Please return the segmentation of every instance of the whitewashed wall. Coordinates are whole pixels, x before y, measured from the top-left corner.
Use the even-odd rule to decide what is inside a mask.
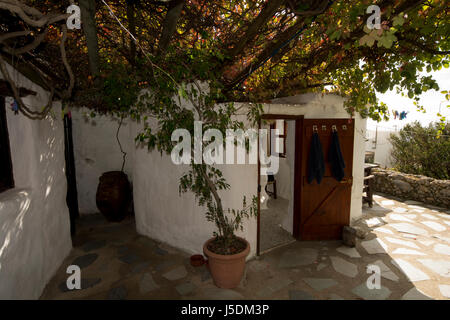
[[[72,110],[73,136],[78,198],[80,214],[89,214],[98,212],[96,204],[96,193],[100,175],[107,171],[113,171],[120,170],[122,165],[122,154],[116,136],[119,124],[119,119],[107,115],[97,116],[94,118],[89,117],[90,112],[87,108]],[[130,180],[132,179],[133,165],[133,159],[135,150],[133,141],[135,137],[133,133],[134,127],[124,120],[119,132],[119,136],[123,149],[127,154],[124,171],[128,176]]]
[[[6,111],[11,150],[15,188],[0,194],[0,299],[37,299],[47,284],[71,249],[69,213],[66,203],[66,186],[64,150],[64,134],[60,103],[54,103],[53,107],[54,117],[49,116],[43,120],[30,120],[21,114],[15,115],[8,107]],[[8,68],[9,72],[20,86],[25,87],[38,93],[38,96],[29,96],[23,99],[26,105],[31,106],[39,111],[47,101],[48,93],[19,74]]]
[[[391,168],[393,164],[391,155],[392,149],[392,145],[389,139],[391,134],[399,134],[395,131],[390,131],[378,129],[379,130],[367,130],[366,134],[368,139],[366,142],[366,151],[370,151],[374,152],[374,162],[379,164],[383,168]]]
[[[122,144],[129,154],[126,172],[133,184],[133,193],[137,232],[169,244],[190,253],[201,253],[203,244],[212,234],[215,225],[205,220],[204,208],[197,207],[194,197],[190,193],[178,195],[179,180],[186,167],[174,165],[169,156],[155,151],[149,152],[146,148],[135,147],[134,138],[141,127],[135,123],[130,123],[126,130],[120,131],[123,135]],[[115,139],[116,122],[112,122],[105,117],[95,118],[96,126],[89,121],[81,120],[83,112],[73,112],[75,153],[77,168],[78,187],[80,208],[87,208],[86,211],[95,211],[95,192],[100,174],[105,171],[120,169],[121,159]],[[303,115],[307,118],[349,118],[348,114],[343,107],[343,99],[337,96],[304,95],[288,98],[292,100],[263,105],[266,113],[274,114]],[[219,166],[231,186],[231,191],[222,192],[224,208],[242,208],[242,195],[246,195],[249,203],[252,196],[256,194],[258,173],[256,164],[236,165]],[[352,190],[351,216],[354,220],[361,215],[361,205],[363,174],[365,121],[358,116],[355,123],[356,128],[353,167],[354,184]],[[244,235],[251,245],[250,257],[256,253],[257,224],[255,218],[245,222]],[[290,216],[282,225],[288,230],[292,230],[292,208],[290,208]],[[103,136],[102,127],[107,132]]]
[[[279,158],[279,170],[276,175],[277,187],[277,195],[283,198],[288,200],[292,199],[292,193],[293,171],[290,170],[294,168],[295,152],[295,120],[286,120],[287,126],[286,151],[286,158]]]

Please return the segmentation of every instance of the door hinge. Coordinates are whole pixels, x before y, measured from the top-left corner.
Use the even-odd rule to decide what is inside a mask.
[[[261,185],[258,185],[257,190],[258,193],[262,192],[261,191]]]
[[[340,183],[345,184],[352,184],[353,180],[352,178],[347,178],[349,179],[344,179],[340,181]]]

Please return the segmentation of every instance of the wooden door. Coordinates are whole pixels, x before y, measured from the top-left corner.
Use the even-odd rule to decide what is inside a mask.
[[[302,137],[301,158],[301,173],[297,176],[300,180],[301,187],[301,192],[300,219],[298,235],[301,240],[326,240],[341,239],[343,226],[349,225],[350,217],[350,208],[352,180],[353,145],[354,141],[354,121],[350,119],[304,119],[301,133]],[[322,145],[325,162],[325,170],[324,177],[319,185],[315,179],[310,185],[307,180],[308,160],[313,130],[313,126],[317,126],[319,137]],[[332,176],[330,163],[328,161],[328,155],[331,142],[332,126],[335,126],[338,133],[340,145],[345,163],[345,175],[342,181],[338,181]]]

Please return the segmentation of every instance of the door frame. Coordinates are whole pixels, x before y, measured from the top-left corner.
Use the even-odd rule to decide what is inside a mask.
[[[301,184],[299,175],[301,175],[301,163],[303,147],[302,135],[303,129],[303,123],[304,115],[295,115],[273,114],[264,114],[258,122],[258,136],[259,138],[259,131],[261,128],[261,120],[295,120],[295,149],[294,170],[293,215],[293,228],[292,233],[294,238],[298,239],[300,238],[299,229],[300,224],[301,196]],[[260,256],[260,208],[261,186],[260,171],[261,167],[260,160],[260,144],[258,139],[257,156],[257,197],[258,201],[257,210],[257,242],[256,255]]]
[[[305,130],[307,125],[309,125],[307,121],[316,122],[327,122],[326,126],[331,126],[337,122],[346,122],[344,123],[340,123],[339,126],[344,124],[348,125],[347,123],[350,119],[352,128],[352,136],[351,153],[350,162],[345,162],[348,168],[350,163],[351,165],[349,180],[344,178],[337,186],[340,186],[340,184],[345,184],[346,187],[350,182],[349,209],[348,216],[346,216],[346,221],[344,225],[349,225],[351,217],[351,210],[352,202],[351,193],[353,186],[353,173],[354,166],[353,159],[354,153],[355,141],[356,119],[352,118],[309,118],[303,120],[303,129]],[[299,216],[298,231],[299,237],[296,238],[299,240],[312,240],[306,233],[302,234],[302,227],[306,224],[301,225],[301,216],[302,210],[304,203],[300,202],[301,207],[298,212]],[[299,176],[295,179],[299,179],[298,180],[301,185],[302,191],[302,197],[305,198],[304,192],[307,187],[303,187],[304,183],[303,170],[303,165],[307,166],[308,159],[303,159],[305,161],[304,165],[301,161],[299,168],[303,171],[299,171]],[[300,132],[303,145],[306,139],[304,141],[303,136],[304,132]],[[304,152],[308,153],[308,150],[303,150]],[[322,202],[328,201],[324,199]],[[331,194],[327,195],[331,197]],[[319,206],[323,204],[321,203]]]

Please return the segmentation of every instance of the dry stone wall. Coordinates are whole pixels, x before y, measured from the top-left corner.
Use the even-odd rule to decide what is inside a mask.
[[[404,199],[421,201],[428,204],[446,208],[450,208],[450,180],[440,180],[420,175],[406,174],[390,170],[378,169],[378,168],[371,171],[375,176],[373,186],[375,191],[384,193],[399,197]]]

